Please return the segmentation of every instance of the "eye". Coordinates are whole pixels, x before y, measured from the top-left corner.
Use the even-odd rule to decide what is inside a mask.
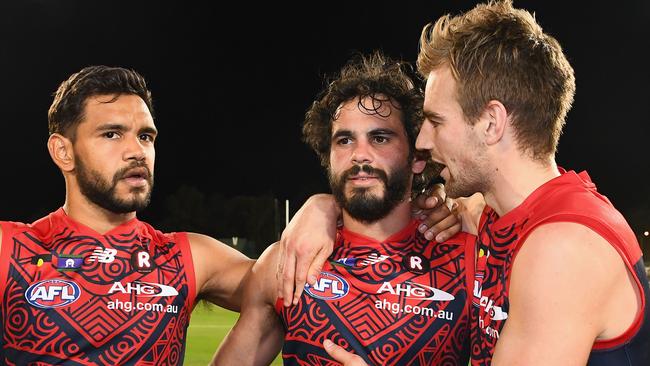
[[[155,141],[155,137],[153,135],[149,134],[142,134],[139,136],[140,140],[152,143]]]
[[[347,145],[351,143],[352,143],[352,139],[348,137],[342,137],[336,140],[336,144],[341,145]]]
[[[435,128],[437,127],[441,124],[438,122],[433,120],[427,119],[426,121],[430,123],[434,129]]]
[[[119,134],[117,132],[113,131],[107,131],[102,134],[103,136],[109,139],[115,139],[119,137]]]
[[[374,143],[379,144],[384,144],[388,142],[389,142],[389,138],[385,136],[374,136],[372,139]]]

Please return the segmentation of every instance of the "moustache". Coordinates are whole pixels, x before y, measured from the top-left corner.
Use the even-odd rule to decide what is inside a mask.
[[[386,182],[388,178],[386,172],[381,169],[374,168],[369,165],[366,164],[362,165],[356,165],[349,169],[343,172],[340,177],[342,181],[347,180],[352,176],[357,175],[362,172],[377,177],[383,181]]]
[[[119,169],[114,175],[114,181],[126,178],[133,175],[131,170],[138,169],[138,175],[140,175],[147,180],[151,179],[152,175],[150,170],[144,161],[138,161],[127,165],[129,166]]]

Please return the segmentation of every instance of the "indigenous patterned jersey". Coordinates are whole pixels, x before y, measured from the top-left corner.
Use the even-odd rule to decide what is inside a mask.
[[[185,336],[195,295],[193,263],[186,234],[163,234],[135,218],[102,235],[70,219],[63,208],[30,225],[2,221],[3,239],[0,253],[1,317],[0,364],[13,365],[179,365],[183,363]]]
[[[584,225],[605,238],[619,253],[636,282],[640,292],[643,306],[634,323],[625,333],[615,339],[594,342],[588,364],[593,366],[610,365],[650,365],[650,311],[647,305],[650,293],[641,251],[635,236],[623,217],[611,204],[607,198],[599,194],[586,172],[579,173],[562,171],[562,175],[544,184],[535,191],[519,206],[500,218],[493,210],[486,208],[479,230],[478,244],[479,250],[476,267],[472,313],[472,365],[489,365],[498,339],[508,317],[509,306],[508,291],[512,264],[519,249],[533,229],[543,224],[555,222],[572,222]]]
[[[277,308],[286,331],[283,355],[285,365],[339,365],[325,353],[322,343],[327,338],[358,354],[370,365],[467,365],[469,354],[469,293],[467,283],[471,283],[472,274],[466,273],[466,263],[473,263],[475,237],[464,234],[460,234],[441,244],[425,240],[416,229],[419,222],[413,221],[402,231],[381,242],[342,229],[339,233],[335,249],[314,286],[306,288],[296,306],[284,308],[278,300]]]

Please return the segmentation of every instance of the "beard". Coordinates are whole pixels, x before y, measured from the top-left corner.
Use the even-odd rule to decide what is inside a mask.
[[[384,218],[403,200],[409,186],[411,178],[411,169],[409,163],[397,169],[389,176],[383,170],[374,168],[368,165],[356,165],[338,175],[334,175],[330,170],[328,175],[331,189],[337,203],[353,218],[364,223],[372,223]],[[346,196],[346,184],[349,177],[363,172],[376,177],[383,182],[384,190],[384,194],[380,196],[371,192],[372,187],[357,187],[353,188],[350,196]]]
[[[469,197],[477,192],[486,193],[491,185],[492,179],[489,169],[490,164],[484,147],[476,143],[472,145],[472,158],[465,158],[462,165],[459,166],[456,173],[453,176],[448,168],[449,179],[445,181],[445,189],[447,196],[452,198],[465,197]]]
[[[87,167],[81,159],[77,159],[76,176],[81,193],[92,202],[102,208],[117,214],[123,214],[142,210],[147,207],[150,201],[153,184],[153,176],[144,162],[137,162],[130,165],[117,171],[110,182],[103,177],[99,172]],[[124,199],[119,197],[116,192],[117,185],[121,179],[125,178],[125,175],[130,169],[142,167],[147,168],[147,174],[146,179],[148,183],[145,187],[131,187],[129,192],[133,197],[129,199]]]
[[[447,196],[453,198],[468,197],[478,192],[486,192],[487,188],[487,184],[485,176],[475,170],[463,170],[458,174],[459,180],[450,174],[450,178],[446,181],[444,185]]]

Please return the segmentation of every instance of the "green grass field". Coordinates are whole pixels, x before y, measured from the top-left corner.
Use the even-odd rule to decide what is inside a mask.
[[[215,306],[203,304],[198,304],[192,314],[187,337],[187,343],[184,366],[206,366],[210,361],[214,353],[231,327],[235,324],[239,314],[235,312],[229,311]],[[281,357],[277,357],[271,365],[282,365]]]

